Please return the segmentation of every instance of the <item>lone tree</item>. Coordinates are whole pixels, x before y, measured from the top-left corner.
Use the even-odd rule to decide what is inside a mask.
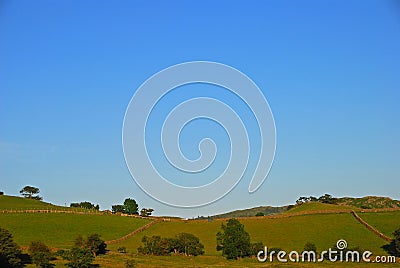
[[[186,256],[195,256],[204,254],[204,245],[200,243],[200,242],[199,238],[192,234],[188,233],[181,233],[176,236],[176,237],[177,238],[170,240],[175,242],[174,248],[179,252],[184,254]]]
[[[226,225],[222,224],[221,227],[222,230],[218,232],[216,236],[217,240],[217,251],[222,250],[222,255],[229,259],[235,259],[245,257],[251,255],[251,251],[250,237],[248,233],[244,229],[244,225],[240,223],[237,219],[229,219]]]
[[[136,214],[138,214],[138,206],[137,202],[133,199],[127,198],[124,202],[124,213],[131,215]]]
[[[25,186],[21,191],[20,189],[20,194],[24,196],[26,198],[39,200],[43,200],[41,199],[43,198],[38,195],[40,191],[39,188],[31,186]]]
[[[38,267],[46,268],[48,267],[52,267],[51,262],[50,264],[51,259],[52,261],[53,255],[48,246],[43,243],[44,242],[38,241],[34,241],[32,242],[31,242],[29,247],[28,250],[30,257],[31,255],[32,263],[34,264]]]
[[[13,240],[11,233],[7,230],[0,227],[0,267],[9,267],[11,268],[16,267],[20,267],[22,266],[22,262],[20,258],[21,251],[18,246]]]

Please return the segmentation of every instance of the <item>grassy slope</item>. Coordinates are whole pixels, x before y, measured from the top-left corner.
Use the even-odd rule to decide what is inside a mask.
[[[226,213],[213,216],[211,217],[214,218],[231,218],[248,217],[252,217],[256,215],[256,214],[260,212],[264,213],[264,215],[269,215],[278,214],[287,211],[287,206],[278,207],[264,206],[260,206],[262,207],[249,208],[251,209],[238,210]]]
[[[14,210],[12,211],[19,210],[17,211],[26,210],[45,210],[45,209],[69,211],[77,211],[92,212],[94,211],[86,209],[78,208],[73,208],[61,206],[53,205],[53,204],[37,200],[29,199],[21,197],[11,196],[7,196],[3,195],[5,196],[0,196],[0,211],[5,210]]]
[[[0,226],[9,230],[13,235],[16,242],[21,246],[25,246],[29,245],[30,241],[36,240],[40,240],[53,247],[62,248],[72,245],[74,239],[79,235],[85,235],[93,233],[97,233],[101,235],[103,239],[108,240],[115,239],[123,236],[146,224],[149,220],[137,218],[124,217],[113,215],[100,215],[88,214],[84,215],[76,214],[50,213],[6,213],[0,214]]]
[[[400,208],[400,201],[398,200],[394,200],[387,197],[366,196],[366,197],[359,198],[355,198],[347,197],[339,198],[339,204],[344,205],[349,205],[358,207],[369,208]]]
[[[360,209],[356,207],[344,205],[338,205],[328,204],[317,202],[308,202],[310,203],[306,203],[299,205],[298,205],[287,211],[286,213],[296,213],[305,212],[318,211],[327,210],[331,211],[340,210],[346,210],[350,211],[352,210],[359,211]]]
[[[323,250],[333,246],[338,239],[346,239],[350,247],[358,246],[372,251],[376,254],[384,254],[384,252],[380,247],[386,243],[371,233],[363,226],[355,220],[351,214],[325,214],[323,215],[308,215],[284,218],[279,218],[273,219],[263,218],[245,219],[241,220],[251,237],[253,242],[259,241],[270,247],[279,247],[285,250],[302,250],[306,242],[314,242],[319,250]],[[208,221],[194,221],[178,222],[162,222],[143,232],[134,237],[115,245],[110,245],[110,249],[115,249],[119,246],[126,246],[129,252],[136,252],[137,247],[141,245],[141,238],[145,235],[149,236],[156,235],[171,237],[180,232],[187,232],[192,233],[199,237],[201,241],[205,246],[206,255],[221,255],[216,250],[216,241],[215,234],[220,228],[222,221],[206,222]]]
[[[358,215],[372,226],[379,230],[380,231],[384,234],[390,237],[393,237],[393,232],[398,229],[400,228],[400,211],[396,211],[394,212],[390,212],[368,213],[358,213]]]

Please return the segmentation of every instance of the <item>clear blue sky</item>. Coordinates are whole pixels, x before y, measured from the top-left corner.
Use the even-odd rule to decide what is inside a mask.
[[[15,196],[24,185],[39,186],[46,201],[59,204],[88,200],[107,209],[129,197],[135,198],[141,207],[154,207],[158,215],[176,215],[188,217],[211,214],[260,205],[282,205],[293,203],[299,196],[329,193],[335,196],[353,196],[380,195],[400,199],[400,74],[400,4],[394,1],[255,1],[200,1],[118,1],[112,4],[108,1],[2,1],[0,6],[0,190]],[[261,88],[273,111],[277,130],[277,150],[274,164],[266,181],[255,194],[247,194],[248,181],[244,180],[227,196],[212,205],[194,209],[180,209],[161,204],[146,195],[132,180],[125,164],[121,142],[122,124],[125,110],[135,90],[151,75],[171,65],[193,60],[216,61],[235,67],[246,74]]]

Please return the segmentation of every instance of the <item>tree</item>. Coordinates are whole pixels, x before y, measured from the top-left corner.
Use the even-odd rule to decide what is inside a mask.
[[[195,256],[204,254],[204,245],[200,243],[200,242],[199,238],[192,234],[188,233],[180,233],[174,238],[176,239],[170,240],[175,242],[175,245],[171,245],[180,253],[182,253],[186,256],[191,255]]]
[[[251,243],[251,255],[256,256],[257,256],[258,252],[264,250],[264,246],[262,242],[257,242],[255,243]]]
[[[151,215],[154,210],[155,209],[149,208],[143,208],[142,210],[141,208],[140,215],[140,216],[147,217]]]
[[[217,233],[217,251],[222,250],[222,255],[229,259],[235,259],[243,257],[250,256],[251,252],[250,237],[248,233],[244,229],[244,225],[240,223],[237,219],[229,219],[226,225],[222,224],[221,227],[222,230]]]
[[[133,199],[127,198],[124,202],[124,213],[131,215],[136,214],[138,214],[138,206],[137,202]]]
[[[0,227],[0,267],[8,267],[6,268],[20,267],[22,266],[22,262],[20,258],[21,251],[18,246],[13,240],[11,233],[7,230]]]
[[[396,230],[393,234],[394,236],[394,241],[393,239],[394,244],[394,248],[397,254],[397,256],[400,256],[400,228]]]
[[[62,258],[68,261],[65,265],[71,268],[87,268],[91,267],[91,265],[94,259],[94,257],[90,251],[91,250],[84,248],[74,247],[70,250],[64,251],[61,254]]]
[[[264,216],[264,213],[262,212],[257,212],[255,216],[259,217],[260,216]]]
[[[91,234],[90,236],[89,234],[85,240],[82,236],[78,236],[75,240],[75,244],[74,242],[75,247],[77,247],[83,249],[88,249],[92,254],[95,257],[100,254],[105,254],[107,245],[104,240],[101,239],[99,234]]]
[[[318,201],[324,203],[331,204],[335,204],[337,203],[337,199],[328,194],[326,194],[318,198]]]
[[[142,239],[143,246],[142,246],[138,248],[138,252],[142,254],[161,255],[168,255],[171,251],[171,244],[170,239],[164,238],[160,236],[154,236],[150,237],[144,236]]]
[[[72,203],[71,202],[70,207],[77,207],[86,209],[97,210],[98,212],[99,208],[99,204],[95,205],[87,201],[83,201],[85,202],[76,203]]]
[[[29,246],[28,251],[31,257],[33,264],[34,264],[38,267],[46,268],[47,267],[51,267],[51,265],[50,261],[52,260],[53,256],[53,255],[48,246],[43,243],[44,242],[38,241],[32,241]]]
[[[26,198],[39,200],[43,200],[41,199],[43,198],[38,195],[40,191],[39,188],[31,186],[25,186],[21,191],[20,189],[20,194],[24,196]]]
[[[112,213],[124,213],[124,206],[122,205],[112,205]]]

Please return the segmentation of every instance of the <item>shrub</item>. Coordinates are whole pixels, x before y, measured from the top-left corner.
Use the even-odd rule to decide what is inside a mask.
[[[264,216],[265,214],[263,212],[259,212],[254,216]]]
[[[107,245],[106,245],[105,241],[101,239],[99,234],[90,234],[85,240],[82,236],[78,236],[75,240],[75,246],[84,249],[88,249],[93,255],[95,257],[100,254],[105,254]]]
[[[52,260],[53,256],[53,255],[48,246],[43,243],[44,242],[38,241],[34,241],[30,243],[28,250],[28,251],[31,257],[33,265],[34,264],[38,267],[51,267],[50,261]]]
[[[20,258],[21,251],[18,246],[13,240],[11,233],[7,230],[0,227],[0,267],[20,267],[22,266],[22,262]]]
[[[63,251],[62,254],[62,258],[68,261],[65,265],[71,268],[90,268],[94,258],[93,254],[91,253],[89,249],[85,249],[77,247],[73,247],[71,250]]]

